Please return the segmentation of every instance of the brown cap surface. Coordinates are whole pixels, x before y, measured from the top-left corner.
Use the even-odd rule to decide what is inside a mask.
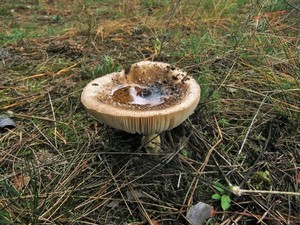
[[[131,65],[130,71],[124,71],[109,74],[98,78],[87,84],[82,93],[81,100],[87,111],[90,114],[99,121],[112,127],[126,131],[130,133],[157,134],[175,127],[187,119],[190,114],[192,114],[198,103],[200,98],[200,88],[197,82],[191,77],[179,69],[166,63],[144,61]]]

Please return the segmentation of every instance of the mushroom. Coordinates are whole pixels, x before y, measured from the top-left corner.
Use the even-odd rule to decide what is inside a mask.
[[[148,153],[157,154],[161,151],[159,134],[164,131],[169,130],[179,125],[191,115],[199,102],[200,96],[200,88],[197,81],[178,68],[167,63],[146,61],[142,61],[131,65],[128,69],[117,72],[111,73],[101,77],[97,78],[86,85],[81,96],[81,100],[87,112],[97,120],[112,127],[126,131],[130,133],[138,133],[144,135],[142,143]]]

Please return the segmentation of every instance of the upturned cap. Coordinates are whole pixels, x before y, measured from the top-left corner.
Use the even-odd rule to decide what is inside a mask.
[[[129,70],[107,74],[107,75],[97,78],[86,85],[81,95],[81,100],[88,113],[92,115],[97,120],[112,127],[126,131],[130,133],[158,134],[166,130],[169,130],[179,125],[191,115],[196,107],[200,99],[200,88],[197,81],[178,68],[166,63],[146,61],[141,61],[130,66]]]

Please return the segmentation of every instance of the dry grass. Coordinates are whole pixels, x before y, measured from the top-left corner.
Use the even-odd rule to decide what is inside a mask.
[[[126,224],[188,224],[185,215],[190,206],[202,201],[215,206],[216,214],[208,223],[215,224],[299,224],[300,144],[300,94],[299,11],[282,1],[209,1],[108,1],[83,1],[53,1],[4,1],[0,8],[0,19],[4,21],[0,26],[0,109],[2,114],[10,110],[14,112],[17,128],[0,132],[0,224]],[[143,59],[150,59],[172,63],[184,69],[198,80],[202,89],[202,99],[194,114],[179,127],[161,134],[164,153],[160,158],[154,159],[148,156],[140,145],[141,136],[129,134],[100,124],[85,113],[80,101],[80,94],[84,85],[92,79]],[[219,203],[210,197],[217,191],[213,186],[217,181],[232,199],[230,208],[223,212]],[[230,192],[230,183],[255,192],[236,196]]]

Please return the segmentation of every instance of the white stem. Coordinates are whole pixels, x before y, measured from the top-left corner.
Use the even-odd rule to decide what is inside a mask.
[[[266,194],[270,194],[287,195],[300,196],[300,192],[293,192],[281,191],[277,191],[261,190],[253,190],[241,189],[240,187],[236,186],[232,186],[231,189],[232,193],[239,196],[245,193],[251,193]]]
[[[242,193],[261,193],[272,194],[287,195],[291,195],[300,196],[300,192],[292,192],[280,191],[276,191],[260,190],[249,190],[241,189]]]
[[[158,134],[147,134],[149,135],[145,135],[142,140],[142,144],[143,144],[146,150],[149,154],[153,154],[156,155],[160,153],[161,149],[161,142],[160,135]]]

